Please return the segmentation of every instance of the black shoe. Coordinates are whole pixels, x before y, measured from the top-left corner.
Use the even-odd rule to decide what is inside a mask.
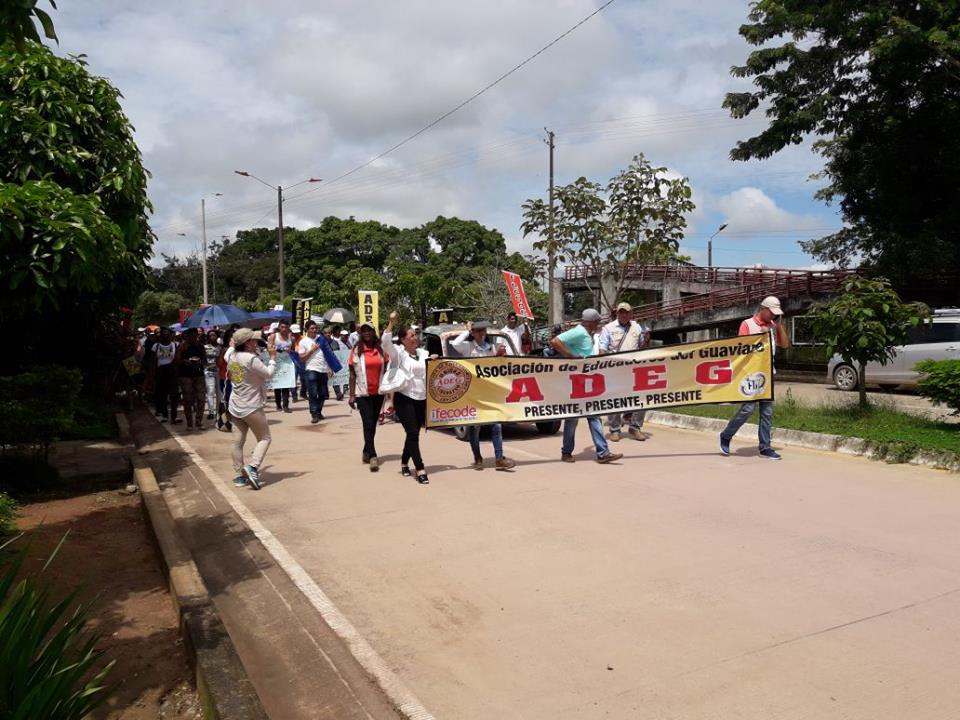
[[[420,484],[429,484],[429,479],[426,473],[422,471],[419,471],[416,477],[416,481]]]
[[[291,411],[289,407],[284,407],[283,410],[284,413],[292,413],[292,409]]]
[[[215,416],[214,413],[208,413],[207,416],[207,420],[213,420]]]
[[[182,422],[182,419],[176,418],[175,418],[170,421],[170,424],[178,424]]]
[[[410,477],[412,474],[408,466],[404,465],[401,469],[401,475],[405,477]]]
[[[320,418],[315,416],[311,418],[311,424],[315,424],[319,423],[320,419]]]

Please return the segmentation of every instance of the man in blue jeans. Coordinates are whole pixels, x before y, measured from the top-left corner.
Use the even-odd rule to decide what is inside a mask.
[[[597,354],[595,350],[594,335],[599,328],[601,317],[597,309],[589,308],[583,311],[581,324],[558,335],[551,340],[550,344],[557,354],[571,358],[582,358]],[[601,420],[596,415],[588,418],[589,427],[596,451],[598,463],[604,464],[618,460],[623,457],[622,453],[611,453],[605,437]],[[575,433],[580,418],[568,418],[564,421],[563,440],[561,455],[562,461],[570,463],[576,462],[573,453],[575,441]]]
[[[759,402],[760,410],[759,435],[759,453],[764,459],[781,460],[781,455],[771,447],[773,415],[773,400],[761,400],[743,403],[738,411],[720,435],[720,448],[722,455],[730,456],[730,442],[740,428],[751,415]],[[789,339],[781,320],[783,313],[780,302],[775,296],[769,296],[763,300],[756,314],[741,323],[738,335],[747,335],[767,333],[769,340],[770,352],[775,356],[777,347],[785,348],[789,347]]]

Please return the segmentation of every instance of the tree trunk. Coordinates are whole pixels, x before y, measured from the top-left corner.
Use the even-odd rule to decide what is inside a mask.
[[[859,408],[867,408],[867,398],[865,384],[865,363],[859,363],[858,372],[858,382],[859,404]]]

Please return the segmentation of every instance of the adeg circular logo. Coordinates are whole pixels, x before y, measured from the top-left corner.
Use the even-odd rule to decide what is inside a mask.
[[[469,371],[458,363],[442,361],[432,369],[429,380],[429,392],[432,399],[437,402],[447,404],[455,402],[465,395],[471,383],[472,377]]]

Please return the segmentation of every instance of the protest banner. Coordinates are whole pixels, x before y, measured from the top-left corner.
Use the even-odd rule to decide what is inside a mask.
[[[454,322],[454,312],[453,308],[432,308],[433,322],[435,325],[446,324],[450,324]]]
[[[302,298],[294,299],[294,309],[292,322],[300,325],[302,330],[305,331],[307,321],[310,319],[311,311],[311,302],[313,298]]]
[[[264,387],[269,390],[289,388],[296,388],[296,379],[295,366],[293,360],[288,352],[278,352],[276,358],[276,366],[273,375]],[[262,352],[260,357],[265,363],[269,361],[269,356],[266,352]]]
[[[365,322],[372,324],[378,333],[380,332],[379,320],[378,297],[378,291],[364,290],[358,290],[358,326]]]
[[[761,334],[574,359],[561,357],[520,357],[444,358],[427,361],[427,427],[507,422],[533,422],[680,406],[773,399],[773,366],[768,335]]]
[[[330,377],[328,384],[331,387],[345,387],[349,385],[349,374],[348,361],[350,349],[341,349],[339,350],[334,350],[333,354],[337,357],[341,364],[341,370]]]
[[[534,317],[525,293],[522,279],[515,273],[504,270],[503,273],[513,305],[515,311],[518,316],[533,319]]]

